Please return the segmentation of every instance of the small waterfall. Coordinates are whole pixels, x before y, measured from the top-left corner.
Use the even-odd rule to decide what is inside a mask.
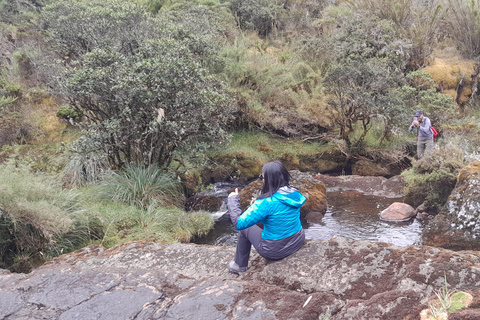
[[[218,182],[211,185],[204,191],[197,193],[196,196],[213,196],[222,199],[222,204],[219,210],[211,213],[211,215],[215,221],[219,220],[227,214],[228,210],[227,205],[227,200],[230,189],[244,187],[245,185],[233,182]]]

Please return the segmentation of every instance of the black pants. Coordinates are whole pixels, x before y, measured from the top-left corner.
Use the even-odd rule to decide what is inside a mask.
[[[239,231],[235,257],[235,261],[240,267],[244,267],[248,266],[248,262],[252,245],[261,256],[269,260],[280,260],[292,254],[301,248],[305,241],[305,235],[303,229],[292,235],[283,239],[275,240],[266,240],[261,237],[262,230],[259,226],[255,225],[246,229]]]

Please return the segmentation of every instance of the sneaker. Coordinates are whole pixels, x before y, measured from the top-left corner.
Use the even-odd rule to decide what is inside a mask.
[[[231,261],[228,265],[228,268],[231,273],[240,274],[242,274],[247,271],[248,267],[240,267],[237,263],[236,265],[235,261]]]

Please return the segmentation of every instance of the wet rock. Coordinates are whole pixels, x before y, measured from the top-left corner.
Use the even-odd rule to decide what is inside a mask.
[[[141,242],[126,243],[106,250],[93,246],[59,257],[28,274],[16,274],[0,271],[0,318],[17,319],[217,319],[317,319],[330,313],[330,320],[363,319],[419,319],[420,312],[428,307],[428,303],[435,295],[434,291],[442,287],[446,277],[451,291],[463,291],[471,293],[475,299],[472,306],[478,302],[480,271],[480,252],[472,251],[456,252],[444,249],[421,246],[399,247],[384,243],[350,240],[338,237],[328,241],[310,240],[296,254],[279,261],[267,261],[252,250],[249,270],[240,277],[229,273],[226,266],[235,254],[235,247],[185,244],[166,245]],[[475,319],[476,310],[459,310],[455,314],[470,315],[464,319]]]
[[[387,221],[404,221],[408,220],[416,215],[416,212],[414,208],[407,204],[399,202],[394,202],[387,208],[380,213],[380,218]]]
[[[381,165],[372,161],[364,159],[357,161],[352,167],[352,174],[354,175],[367,176],[383,176],[387,177],[392,175],[389,169],[384,167]]]
[[[301,213],[306,215],[308,213],[310,217],[314,214],[323,217],[326,211],[328,206],[326,193],[326,187],[324,183],[313,175],[309,173],[306,173],[295,170],[291,171],[292,179],[291,184],[297,187],[299,190],[307,199],[305,203],[301,208]]]
[[[346,157],[338,147],[339,146],[329,146],[318,151],[320,153],[308,153],[304,154],[293,151],[286,151],[280,156],[279,160],[290,170],[298,170],[304,172],[329,173],[334,172],[339,172],[347,167],[347,161]]]
[[[435,210],[426,206],[425,203],[423,203],[417,207],[416,210],[416,217],[417,219],[427,221],[433,219],[437,213]]]
[[[423,242],[428,245],[436,246],[453,249],[467,248],[476,250],[480,250],[480,173],[480,161],[475,161],[460,171],[456,185],[440,214],[435,217],[427,226],[424,230],[423,235]]]
[[[310,223],[321,223],[323,218],[325,214],[325,212],[311,211],[312,212],[308,212],[305,216],[306,221]]]
[[[337,176],[333,176],[318,174],[315,176],[324,183],[329,191],[346,190],[356,190],[367,195],[372,195],[386,197],[398,198],[403,197],[403,190],[405,183],[402,177],[398,175],[388,178],[378,176],[374,177],[367,177],[355,175]]]
[[[215,212],[219,210],[222,204],[222,200],[220,198],[213,196],[194,196],[190,197],[186,200],[185,207],[187,211],[198,211],[202,210],[204,211]]]
[[[448,319],[451,320],[476,320],[480,319],[480,309],[471,309],[469,310],[464,310],[458,311],[449,315]]]

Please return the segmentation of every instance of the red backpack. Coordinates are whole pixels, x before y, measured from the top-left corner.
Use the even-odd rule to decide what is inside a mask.
[[[435,142],[438,135],[438,132],[436,130],[432,125],[430,128],[432,131],[434,139]]]
[[[436,139],[438,135],[438,133],[435,128],[431,126],[430,128],[433,134],[434,141],[436,141]],[[418,139],[418,134],[417,136],[417,141]]]

